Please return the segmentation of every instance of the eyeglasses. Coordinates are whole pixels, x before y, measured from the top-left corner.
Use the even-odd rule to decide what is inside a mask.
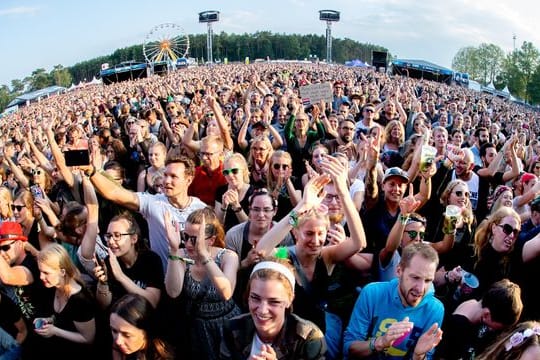
[[[250,212],[257,213],[271,213],[275,210],[272,208],[265,208],[251,207],[250,210]]]
[[[254,305],[261,305],[265,301],[268,307],[277,308],[282,308],[286,307],[286,302],[281,300],[273,299],[264,299],[255,294],[250,294],[249,297],[249,301]]]
[[[44,172],[40,169],[32,169],[31,171],[32,175],[40,175]]]
[[[286,170],[291,166],[287,164],[282,164],[276,163],[274,164],[273,165],[273,169],[278,170],[283,169],[281,170]]]
[[[208,152],[199,152],[199,155],[201,158],[206,157],[210,157],[216,154],[218,154],[218,152],[212,152],[214,153]]]
[[[222,172],[224,176],[231,175],[229,174],[237,175],[239,173],[240,169],[238,168],[233,168],[229,169],[224,169]]]
[[[406,231],[408,235],[411,239],[415,239],[418,235],[422,241],[423,240],[425,236],[425,232],[421,232],[413,230],[408,230],[410,231]]]
[[[514,228],[510,225],[508,224],[497,224],[497,226],[501,227],[503,232],[508,236],[509,236],[512,234],[516,237],[520,230],[521,229]]]
[[[8,244],[5,244],[0,246],[0,251],[6,252],[10,250],[11,246],[16,242],[14,241]]]
[[[208,113],[204,115],[208,118],[210,118],[214,116],[214,113]]]
[[[462,197],[463,195],[468,198],[470,198],[470,193],[466,191],[465,192],[463,191],[455,191],[454,194],[459,197]]]
[[[324,200],[329,203],[330,203],[334,200],[336,200],[336,202],[340,202],[340,200],[339,195],[330,194],[326,194]]]
[[[20,212],[27,206],[23,205],[19,205],[11,204],[11,208],[14,212],[16,209],[19,213]]]
[[[106,233],[105,232],[104,237],[107,242],[113,239],[116,241],[120,240],[122,237],[123,236],[135,235],[134,234],[133,232],[127,233],[120,233],[116,232],[114,233]]]

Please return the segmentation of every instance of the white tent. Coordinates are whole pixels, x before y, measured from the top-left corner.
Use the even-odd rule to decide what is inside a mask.
[[[102,80],[101,79],[99,80],[94,76],[90,83],[88,84],[91,85],[95,85],[102,84]]]

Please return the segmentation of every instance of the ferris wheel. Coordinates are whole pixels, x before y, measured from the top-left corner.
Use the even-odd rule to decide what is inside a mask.
[[[172,23],[166,23],[155,26],[146,36],[143,46],[143,52],[147,61],[151,63],[164,62],[173,63],[177,61],[177,59],[186,57],[189,49],[189,38],[181,27]]]

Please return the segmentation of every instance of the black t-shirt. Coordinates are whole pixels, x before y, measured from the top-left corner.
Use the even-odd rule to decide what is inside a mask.
[[[15,338],[17,333],[17,328],[13,325],[23,317],[20,310],[14,302],[4,293],[0,292],[0,327],[8,333]]]
[[[37,262],[34,257],[28,253],[20,266],[27,268],[33,276],[33,281],[31,284],[23,286],[7,286],[0,283],[0,287],[5,293],[18,307],[26,322],[27,326],[32,326],[33,318],[45,316],[45,309],[50,308],[52,305],[50,293],[54,293],[54,289],[48,289],[45,287],[40,279],[40,274]]]
[[[164,280],[163,266],[160,258],[156,253],[150,250],[144,250],[139,252],[136,260],[132,267],[128,268],[119,260],[120,267],[125,275],[129,278],[139,287],[143,289],[150,287],[161,289],[163,288]],[[109,259],[107,257],[106,261],[109,277],[109,287],[113,297],[111,304],[113,303],[127,293],[125,289],[113,276],[110,267]]]

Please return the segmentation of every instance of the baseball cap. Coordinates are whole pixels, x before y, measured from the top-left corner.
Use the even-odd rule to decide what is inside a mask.
[[[383,179],[383,183],[391,177],[395,177],[393,176],[399,177],[404,180],[404,181],[409,182],[408,174],[405,171],[398,167],[392,167],[388,169],[385,172]]]
[[[529,173],[525,172],[527,173],[523,173],[521,177],[521,181],[522,183],[526,183],[533,179],[535,179],[537,178],[536,175],[532,174],[533,173]]]
[[[27,237],[23,233],[22,227],[19,223],[7,221],[0,224],[0,242],[17,240],[28,241]]]

